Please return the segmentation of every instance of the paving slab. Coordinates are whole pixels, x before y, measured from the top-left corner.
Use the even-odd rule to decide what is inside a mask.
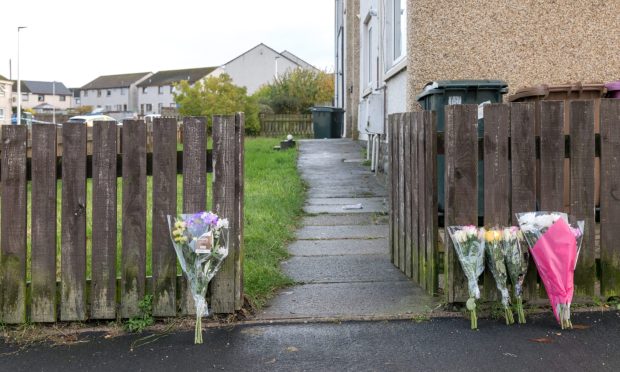
[[[349,205],[377,203],[385,203],[385,197],[356,198],[334,198],[336,197],[328,198],[311,198],[306,199],[306,205]]]
[[[317,256],[340,255],[365,255],[388,254],[388,243],[386,239],[365,239],[359,240],[347,239],[345,240],[299,240],[292,243],[288,248],[289,252],[296,257],[303,256]]]
[[[350,283],[308,284],[287,288],[271,301],[269,305],[256,316],[260,319],[302,318],[321,317],[349,317],[377,315],[386,316],[393,316],[405,314],[427,312],[434,308],[436,304],[432,297],[427,296],[422,289],[407,281],[397,281],[395,282],[368,282]]]
[[[361,213],[387,213],[387,207],[382,203],[368,203],[363,205],[362,209],[343,209],[343,205],[307,205],[303,207],[304,213],[313,214],[329,213],[336,214]]]
[[[282,267],[286,275],[287,275],[297,282],[306,284],[311,283],[343,283],[366,282],[387,282],[408,281],[408,278],[392,265],[389,256],[383,254],[379,255],[354,255],[332,256],[294,257],[282,263]]]
[[[302,226],[329,226],[352,225],[363,225],[384,224],[388,224],[388,218],[385,214],[370,213],[365,214],[333,215],[327,214],[323,214],[314,216],[304,217],[302,220]]]
[[[296,234],[297,239],[315,240],[322,239],[368,239],[387,238],[389,230],[387,225],[353,225],[351,226],[305,226],[298,230]]]

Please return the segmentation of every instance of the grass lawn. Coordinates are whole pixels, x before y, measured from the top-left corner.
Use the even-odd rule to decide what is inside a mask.
[[[302,212],[304,197],[304,187],[296,169],[297,152],[293,150],[278,152],[271,150],[278,140],[263,138],[247,138],[245,142],[245,223],[244,292],[256,307],[261,307],[275,290],[293,282],[279,270],[279,262],[287,257],[286,244],[293,239],[295,230]],[[90,277],[91,262],[92,212],[92,184],[89,178],[87,185],[87,277]],[[147,178],[147,275],[151,275],[151,243],[152,177]],[[117,265],[117,276],[120,277],[121,269],[122,226],[122,179],[118,178]],[[60,227],[62,182],[58,181],[57,222],[57,276],[60,280]],[[30,279],[30,258],[31,230],[30,183],[28,189],[28,262],[27,272]],[[182,175],[177,176],[177,212],[181,214],[182,204]],[[209,174],[207,185],[209,208],[211,207],[211,174]]]

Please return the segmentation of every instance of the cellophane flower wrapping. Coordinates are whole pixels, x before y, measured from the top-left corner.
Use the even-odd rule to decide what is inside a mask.
[[[168,216],[169,229],[176,254],[183,272],[189,282],[189,286],[196,308],[195,344],[202,344],[202,333],[201,318],[208,315],[208,305],[205,297],[210,280],[216,275],[228,253],[229,229],[227,220],[219,218],[216,214],[209,212],[202,212],[193,214],[183,214],[175,216]]]
[[[501,296],[501,302],[504,309],[506,324],[509,325],[514,323],[514,319],[510,305],[510,296],[507,284],[508,274],[505,262],[502,240],[503,240],[503,231],[497,227],[485,230],[485,244],[486,260],[489,268],[495,280],[497,288]]]
[[[570,319],[570,310],[574,289],[574,273],[583,237],[585,221],[569,222],[567,214],[559,212],[529,212],[517,214],[520,226],[548,295],[554,314],[562,328],[573,328]]]
[[[525,324],[526,320],[523,308],[523,284],[527,272],[529,261],[529,251],[524,241],[523,243],[523,235],[517,226],[503,228],[503,238],[502,242],[506,266],[510,280],[513,286],[514,304],[519,324]]]
[[[484,269],[484,229],[479,230],[476,226],[471,225],[469,226],[448,226],[447,230],[451,239],[465,275],[467,277],[468,285],[469,298],[467,302],[467,308],[470,312],[471,324],[471,329],[477,329],[476,300],[480,298],[480,292],[478,284],[478,279]]]

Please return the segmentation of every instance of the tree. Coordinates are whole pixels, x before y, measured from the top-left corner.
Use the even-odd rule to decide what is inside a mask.
[[[334,93],[334,89],[333,76],[323,71],[317,71],[298,68],[288,72],[271,83],[260,88],[254,95],[260,104],[269,106],[276,114],[289,113],[307,113],[312,106],[319,104],[332,104]]]
[[[178,93],[174,93],[175,101],[179,107],[179,114],[186,116],[206,116],[210,127],[212,125],[211,120],[212,115],[227,115],[239,112],[245,112],[245,122],[246,134],[255,135],[259,133],[260,129],[260,125],[258,117],[258,106],[256,99],[247,96],[247,88],[239,87],[233,84],[229,75],[225,74],[218,75],[220,76],[209,77],[197,82],[192,86],[186,81],[181,81],[177,86]]]

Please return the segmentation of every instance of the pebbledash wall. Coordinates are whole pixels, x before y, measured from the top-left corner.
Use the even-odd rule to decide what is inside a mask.
[[[554,84],[571,81],[604,82],[620,78],[620,35],[618,30],[620,19],[620,0],[524,0],[520,1],[506,0],[408,0],[408,73],[407,106],[410,111],[417,108],[416,96],[427,82],[435,80],[460,79],[501,79],[507,81],[511,94],[520,87],[544,83]]]

